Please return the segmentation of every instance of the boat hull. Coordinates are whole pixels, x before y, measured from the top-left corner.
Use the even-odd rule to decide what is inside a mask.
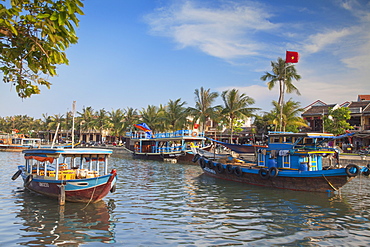
[[[14,145],[0,145],[0,151],[7,152],[22,152],[24,150],[32,148],[31,146],[22,146],[18,145],[20,146]]]
[[[93,203],[99,201],[105,197],[110,191],[115,184],[116,180],[116,172],[112,171],[110,174],[93,178],[82,179],[60,180],[44,179],[46,178],[37,176],[33,177],[29,183],[28,180],[28,175],[23,170],[21,175],[25,184],[26,188],[39,194],[47,196],[53,198],[58,198],[61,194],[61,186],[64,186],[65,190],[65,200],[70,202],[74,202]]]
[[[137,159],[152,160],[160,161],[171,160],[176,160],[176,162],[187,163],[193,164],[192,162],[194,158],[195,155],[192,150],[188,150],[186,151],[171,152],[165,153],[142,153],[134,152],[133,154],[133,158]],[[201,148],[201,150],[210,150],[211,146],[208,146],[204,148]]]
[[[263,168],[245,167],[238,165],[229,165],[217,163],[207,160],[204,164],[201,158],[197,161],[205,174],[216,178],[259,186],[282,189],[313,192],[329,192],[338,190],[351,180],[353,177],[348,176],[345,168],[315,171],[294,171],[290,170],[286,171],[278,171],[278,174],[274,177],[267,177],[266,174],[259,172]],[[222,169],[218,168],[222,165]]]

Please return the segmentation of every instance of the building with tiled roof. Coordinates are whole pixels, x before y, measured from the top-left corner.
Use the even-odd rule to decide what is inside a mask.
[[[339,105],[337,104],[327,104],[323,105],[319,104],[312,104],[308,107],[306,107],[306,110],[300,115],[302,116],[304,120],[306,120],[311,132],[312,131],[319,132],[323,131],[322,119],[324,115],[328,115],[328,112],[330,108],[334,108],[335,109],[339,107]]]
[[[353,131],[357,133],[353,139],[353,143],[356,147],[367,146],[370,144],[370,95],[358,95],[357,101],[347,101],[341,104],[325,104],[323,101],[319,100],[316,101],[304,108],[305,110],[301,115],[307,122],[309,126],[308,131],[320,132],[324,131],[323,124],[322,120],[324,115],[328,115],[329,109],[333,107],[335,109],[341,107],[348,107],[350,111],[351,117],[348,121],[354,129],[350,131]]]
[[[370,101],[370,95],[358,95],[358,97],[357,101]]]
[[[351,118],[348,122],[357,130],[365,130],[370,129],[370,100],[366,100],[362,101],[354,101],[350,103],[347,107],[348,107],[351,113]]]

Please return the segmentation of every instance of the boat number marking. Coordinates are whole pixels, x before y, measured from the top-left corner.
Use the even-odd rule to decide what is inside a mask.
[[[39,186],[42,187],[49,187],[49,185],[50,184],[46,183],[39,182]]]
[[[210,173],[216,174],[215,170],[211,169],[207,167],[205,167],[204,170]]]

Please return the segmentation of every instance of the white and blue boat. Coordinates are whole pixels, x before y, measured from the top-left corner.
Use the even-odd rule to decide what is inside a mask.
[[[180,130],[172,132],[162,132],[150,134],[142,132],[126,133],[126,136],[128,140],[128,147],[132,152],[134,159],[142,159],[164,161],[170,161],[174,163],[181,162],[191,162],[198,150],[207,150],[211,149],[211,144],[206,145],[206,139],[203,132],[199,132],[195,130]]]
[[[337,150],[326,145],[327,142],[346,137],[350,134],[338,136],[326,133],[302,133],[280,132],[271,132],[268,137],[268,145],[264,147],[262,146],[257,149],[255,162],[236,160],[231,158],[224,160],[213,161],[199,155],[195,157],[194,162],[198,162],[205,174],[217,178],[245,183],[260,186],[301,191],[322,192],[337,191],[355,177],[361,174],[369,175],[369,171],[368,167],[360,167],[354,164],[348,164],[344,166],[339,163],[339,154]]]
[[[108,159],[113,150],[103,149],[73,148],[69,149],[55,148],[56,149],[47,148],[45,149],[27,149],[22,151],[25,159],[25,164],[18,166],[17,172],[13,175],[12,180],[14,180],[21,176],[24,182],[24,187],[39,194],[54,198],[64,198],[63,201],[76,202],[91,203],[99,201],[105,197],[110,192],[115,192],[117,174],[115,169],[109,170],[108,163]]]

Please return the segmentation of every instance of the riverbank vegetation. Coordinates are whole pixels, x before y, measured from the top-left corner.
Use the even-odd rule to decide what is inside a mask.
[[[269,112],[256,113],[260,108],[254,107],[254,99],[235,89],[224,91],[220,96],[218,93],[202,88],[195,90],[195,106],[191,107],[187,106],[187,102],[180,100],[182,99],[170,100],[165,104],[157,106],[149,105],[145,108],[139,110],[130,107],[117,109],[110,111],[103,109],[96,110],[91,107],[84,107],[81,112],[76,112],[75,117],[75,130],[83,132],[101,132],[106,131],[112,136],[123,136],[126,132],[135,130],[133,126],[138,123],[145,122],[155,132],[175,131],[181,129],[193,129],[194,123],[198,123],[200,131],[204,131],[207,121],[213,121],[213,125],[216,130],[220,131],[225,128],[234,130],[228,134],[237,133],[244,121],[249,118],[253,119],[253,123],[255,133],[268,130],[274,130],[278,127],[280,113],[278,104],[273,100],[274,108]],[[64,114],[57,114],[53,115],[43,114],[42,118],[38,119],[25,115],[20,115],[0,117],[0,131],[10,133],[16,131],[34,137],[41,132],[54,132],[59,124],[59,130],[63,132],[71,132],[72,126],[73,113],[69,111]],[[283,107],[284,130],[295,131],[306,124],[300,116],[300,112],[303,111],[299,103],[290,100]],[[222,97],[223,105],[214,105],[215,100],[219,97]],[[274,129],[267,129],[273,124]]]

